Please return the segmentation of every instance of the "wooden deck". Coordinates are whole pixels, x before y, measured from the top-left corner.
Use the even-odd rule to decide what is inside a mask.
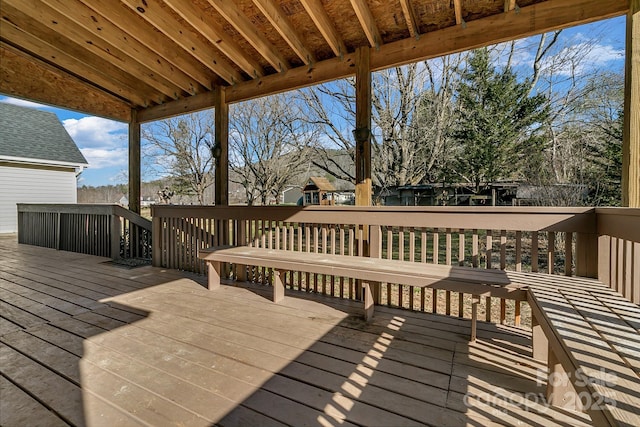
[[[298,293],[276,305],[268,301],[262,288],[225,286],[213,293],[204,288],[205,278],[152,267],[125,269],[104,263],[108,259],[16,244],[15,236],[0,236],[0,293],[1,297],[0,342],[1,397],[0,426],[106,425],[203,426],[333,425],[400,426],[408,425],[469,426],[502,425],[589,425],[588,416],[547,407],[541,396],[544,392],[542,365],[531,358],[530,333],[523,329],[479,323],[478,342],[469,344],[469,320],[378,307],[373,324],[362,323],[359,303]]]

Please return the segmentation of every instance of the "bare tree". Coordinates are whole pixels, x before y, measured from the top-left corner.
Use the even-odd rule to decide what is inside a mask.
[[[211,152],[214,138],[213,133],[214,123],[210,112],[201,112],[156,122],[143,126],[142,131],[145,157],[148,161],[148,166],[156,170],[158,174],[172,176],[174,180],[174,190],[176,194],[195,195],[199,204],[205,204],[205,191],[213,182],[213,171],[214,163]]]
[[[302,114],[294,100],[285,95],[276,95],[233,105],[230,111],[230,168],[233,172],[229,178],[244,187],[248,204],[267,204],[270,198],[276,200],[287,184],[301,183],[301,176],[308,168],[311,157],[310,147],[315,144],[316,136],[311,126],[299,119]]]

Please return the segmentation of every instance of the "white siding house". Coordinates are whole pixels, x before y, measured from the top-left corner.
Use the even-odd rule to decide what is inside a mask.
[[[17,203],[77,203],[77,186],[76,177],[88,163],[57,118],[53,113],[0,103],[0,233],[12,233],[17,231]]]

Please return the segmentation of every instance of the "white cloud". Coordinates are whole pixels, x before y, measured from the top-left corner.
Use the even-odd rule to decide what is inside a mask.
[[[63,125],[72,138],[80,148],[87,148],[120,147],[126,144],[127,136],[126,137],[127,128],[126,124],[92,116],[76,119],[67,119],[63,121]]]
[[[87,160],[91,169],[93,170],[111,167],[126,167],[128,164],[128,150],[122,146],[118,148],[80,148],[80,150]]]
[[[556,54],[543,61],[542,68],[544,72],[558,76],[584,75],[594,70],[608,67],[613,65],[612,63],[623,60],[625,54],[624,50],[616,48],[610,45],[593,44],[589,42],[583,42],[562,49]]]

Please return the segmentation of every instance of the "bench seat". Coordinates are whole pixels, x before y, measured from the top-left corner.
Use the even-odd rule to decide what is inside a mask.
[[[358,279],[363,281],[364,316],[367,321],[372,318],[374,309],[373,288],[381,282],[394,283],[466,293],[474,296],[471,339],[475,339],[477,312],[477,305],[480,297],[496,297],[526,302],[526,291],[522,286],[512,283],[505,272],[497,270],[483,270],[466,267],[439,265],[363,257],[277,250],[242,246],[242,247],[219,246],[201,250],[198,257],[208,262],[208,285],[211,290],[220,286],[221,274],[221,263],[231,263],[241,266],[251,265],[274,268],[273,293],[273,302],[278,302],[284,297],[284,285],[281,278],[282,273],[288,271],[298,271]],[[246,277],[242,272],[238,277]]]
[[[528,289],[528,299],[533,315],[533,357],[548,363],[547,401],[552,405],[569,409],[579,409],[588,413],[595,425],[609,426],[640,426],[640,323],[640,307],[627,301],[623,297],[596,280],[576,278],[569,284],[567,278],[554,279],[548,276],[537,283],[530,283]]]

